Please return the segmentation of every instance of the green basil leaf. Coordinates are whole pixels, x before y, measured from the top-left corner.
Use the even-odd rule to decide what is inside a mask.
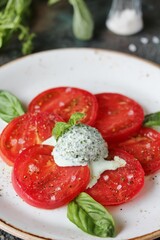
[[[73,22],[72,24],[73,32],[76,38],[82,40],[88,40],[92,38],[93,34],[94,26],[94,22],[90,11],[87,5],[84,0],[69,0],[69,2],[73,7],[74,12],[73,15]]]
[[[57,122],[55,125],[55,126],[52,131],[52,135],[56,138],[56,140],[61,136],[70,128],[70,124],[68,124],[64,122]]]
[[[65,133],[73,126],[80,122],[80,120],[86,115],[82,113],[77,113],[79,112],[72,114],[68,122],[69,123],[61,122],[57,122],[55,125],[55,126],[52,131],[52,135],[56,138],[56,140]]]
[[[73,114],[72,114],[68,122],[71,126],[72,126],[80,122],[80,119],[81,121],[84,117],[85,115],[86,114],[77,112]]]
[[[160,126],[160,112],[154,112],[156,113],[152,113],[145,116],[144,120],[143,125],[147,127],[151,127]]]
[[[10,93],[6,91],[1,90],[0,93],[0,118],[7,122],[9,122],[16,117],[21,115],[25,113],[21,104],[18,98],[17,98],[13,95]]]
[[[113,219],[109,212],[108,213],[107,209],[97,202],[90,196],[86,193],[82,192],[81,194],[68,204],[67,211],[67,216],[70,221],[76,225],[82,230],[87,233],[95,236],[104,237],[113,237],[115,234],[115,224]]]

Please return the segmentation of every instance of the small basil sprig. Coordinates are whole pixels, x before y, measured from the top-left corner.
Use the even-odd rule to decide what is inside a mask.
[[[160,126],[160,112],[154,112],[156,113],[152,113],[145,116],[144,120],[143,125],[147,127],[153,127]]]
[[[57,122],[55,125],[55,126],[52,131],[52,135],[56,138],[56,140],[66,132],[73,126],[80,122],[81,119],[82,121],[82,117],[83,119],[85,115],[86,114],[82,113],[77,112],[77,113],[72,114],[68,122],[67,123],[65,122]]]
[[[93,199],[92,197],[87,194],[83,192],[82,192],[72,201],[68,204],[67,211],[67,215],[68,219],[76,225],[82,230],[87,233],[95,236],[104,237],[113,237],[115,234],[115,225],[114,221],[112,217],[105,207],[104,207]]]
[[[21,115],[24,114],[24,111],[22,106],[18,98],[13,95],[7,91],[0,90],[0,118],[7,122],[7,123],[9,122],[16,117]]]

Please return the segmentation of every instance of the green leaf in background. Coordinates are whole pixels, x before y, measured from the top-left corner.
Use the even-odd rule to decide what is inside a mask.
[[[114,221],[112,217],[105,207],[104,207],[87,194],[83,192],[81,194],[68,204],[67,211],[67,216],[71,222],[72,222],[85,232],[92,235],[102,237],[113,237],[115,234],[115,225]]]
[[[147,127],[151,127],[160,126],[160,112],[154,112],[156,113],[152,113],[145,116],[144,120],[143,125]]]
[[[69,0],[69,2],[73,7],[74,12],[73,15],[73,32],[76,38],[82,40],[88,40],[92,38],[93,34],[94,26],[94,22],[90,11],[87,5],[84,0]]]
[[[0,49],[11,39],[14,34],[17,34],[18,38],[22,43],[22,54],[30,54],[33,50],[33,40],[35,36],[35,33],[30,33],[30,29],[27,22],[29,18],[31,10],[31,5],[34,0],[0,0]],[[88,40],[92,38],[94,29],[94,22],[90,11],[85,1],[86,0],[68,0],[73,7],[73,31],[74,35],[77,39],[84,40]],[[59,2],[62,0],[47,0],[48,4],[51,5]]]
[[[33,39],[35,35],[36,34],[30,34],[29,29],[25,24],[25,22],[24,22],[30,11],[30,7],[32,0],[9,0],[7,1],[3,0],[0,6],[0,48],[11,38],[14,33],[18,34],[19,39],[22,43],[22,50],[23,54],[28,54],[32,52],[33,46]]]
[[[66,132],[73,126],[80,122],[80,121],[85,115],[85,114],[77,112],[77,113],[72,114],[68,122],[69,123],[63,122],[57,122],[55,125],[55,126],[52,131],[53,136],[57,139],[56,140]]]
[[[16,117],[21,115],[25,113],[20,102],[15,96],[10,93],[6,91],[1,90],[0,93],[0,118],[7,122],[9,122]]]
[[[7,2],[7,0],[1,0],[0,3],[0,11],[2,7],[4,7]]]

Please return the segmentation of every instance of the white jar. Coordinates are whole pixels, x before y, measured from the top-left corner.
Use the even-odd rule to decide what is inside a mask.
[[[108,29],[116,34],[123,35],[130,35],[135,34],[143,29],[143,19],[141,7],[141,0],[113,0],[110,11],[108,17],[106,21],[106,26]]]

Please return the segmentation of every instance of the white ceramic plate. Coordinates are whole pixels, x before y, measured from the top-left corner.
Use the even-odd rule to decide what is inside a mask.
[[[0,89],[4,89],[9,91],[16,95],[23,103],[27,104],[35,95],[48,88],[59,86],[74,86],[86,89],[93,93],[106,92],[104,91],[122,93],[136,100],[143,106],[146,113],[148,113],[160,110],[160,68],[157,66],[148,62],[122,54],[113,52],[94,49],[68,49],[64,50],[57,50],[44,52],[28,56],[5,65],[0,68]],[[32,207],[28,205],[19,198],[14,191],[11,184],[11,169],[0,158],[0,228],[24,239],[37,239],[74,240],[96,240],[101,238],[94,237],[83,232],[68,220],[66,216],[66,208],[64,207],[54,210],[43,210]],[[107,208],[112,214],[116,222],[117,235],[114,239],[123,240],[140,237],[139,239],[152,239],[160,236],[160,172],[146,178],[145,185],[143,189],[137,197],[130,202],[120,206]],[[0,132],[6,124],[0,119]]]

